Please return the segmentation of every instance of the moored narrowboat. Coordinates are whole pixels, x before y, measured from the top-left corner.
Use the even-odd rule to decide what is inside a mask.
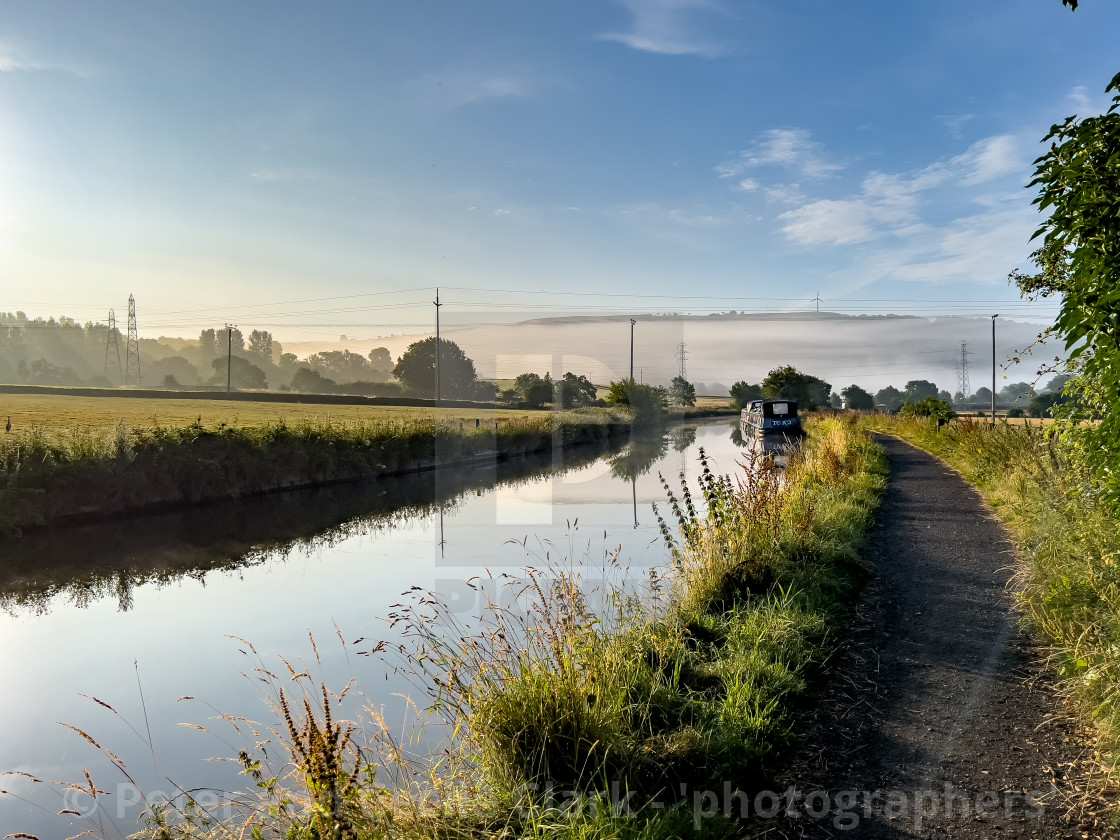
[[[744,438],[757,439],[779,436],[798,439],[805,435],[798,413],[797,402],[790,400],[774,399],[752,401],[741,413],[741,429]]]

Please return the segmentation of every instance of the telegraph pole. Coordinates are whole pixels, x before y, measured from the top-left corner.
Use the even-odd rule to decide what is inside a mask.
[[[632,384],[634,381],[633,373],[634,361],[634,327],[636,323],[636,319],[630,318],[630,324],[631,328],[630,335],[630,368],[629,379]]]
[[[232,330],[237,327],[228,323],[225,325],[227,332],[227,396],[231,391],[232,354]]]
[[[998,314],[991,315],[992,323],[992,375],[991,404],[992,426],[996,426],[996,321]]]
[[[440,361],[441,351],[440,328],[440,310],[441,304],[439,300],[439,292],[437,286],[436,293],[436,299],[433,304],[436,308],[436,336],[435,369],[435,401],[437,408],[441,400],[440,374]]]

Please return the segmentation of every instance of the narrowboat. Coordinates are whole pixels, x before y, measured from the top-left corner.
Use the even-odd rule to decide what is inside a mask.
[[[796,402],[791,400],[775,399],[753,401],[742,410],[740,423],[743,437],[750,440],[770,439],[778,436],[798,440],[805,435],[798,413]]]

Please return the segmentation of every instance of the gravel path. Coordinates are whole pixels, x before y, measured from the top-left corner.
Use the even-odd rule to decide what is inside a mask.
[[[874,569],[851,644],[807,748],[779,787],[785,798],[755,797],[751,810],[766,816],[781,808],[776,817],[752,820],[749,834],[760,837],[931,838],[1035,838],[1042,839],[1111,837],[1083,807],[1070,818],[1068,805],[1082,767],[1083,738],[1039,668],[1039,654],[1020,633],[1007,586],[1015,560],[1014,547],[977,493],[957,474],[936,459],[894,438],[880,438],[891,459],[891,479],[868,555]]]

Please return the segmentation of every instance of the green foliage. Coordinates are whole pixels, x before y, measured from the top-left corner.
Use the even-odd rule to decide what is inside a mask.
[[[750,384],[744,381],[738,381],[731,386],[730,393],[733,404],[737,409],[742,410],[750,401],[762,399],[762,386],[759,384]]]
[[[876,393],[874,400],[876,405],[882,407],[885,411],[893,413],[898,411],[903,404],[903,394],[897,389],[892,386],[887,386]]]
[[[635,808],[683,783],[705,786],[730,778],[740,782],[760,779],[780,762],[806,718],[812,693],[838,644],[839,632],[865,574],[857,556],[885,484],[885,460],[866,438],[835,421],[816,426],[807,449],[783,476],[760,464],[736,480],[715,473],[703,454],[698,484],[674,490],[663,479],[676,532],[659,516],[663,533],[677,561],[667,579],[653,578],[648,599],[614,589],[599,593],[604,606],[592,610],[572,565],[552,563],[508,584],[521,598],[503,597],[483,632],[440,626],[454,615],[422,596],[415,612],[397,618],[421,644],[422,654],[410,657],[422,670],[434,702],[449,724],[461,722],[468,752],[484,769],[487,783],[532,808],[549,784],[595,796],[610,792],[612,783],[635,795]],[[668,836],[668,826],[660,826],[650,837]]]
[[[392,372],[408,393],[423,397],[434,397],[436,384],[436,337],[430,337],[409,345]],[[440,338],[439,365],[441,397],[452,399],[472,399],[477,376],[474,364],[455,342]]]
[[[309,355],[305,363],[315,371],[338,382],[353,382],[357,381],[388,382],[390,371],[376,368],[366,357],[345,349],[333,351],[325,351]]]
[[[934,383],[924,380],[912,380],[907,383],[902,395],[903,403],[918,403],[928,398],[938,399],[938,388]]]
[[[239,389],[267,389],[267,381],[264,371],[243,357],[235,355],[231,357],[220,357],[212,361],[214,372],[209,384],[221,386],[227,384],[227,371],[231,370],[228,380],[231,387]]]
[[[927,397],[919,402],[904,405],[899,414],[905,416],[911,416],[928,417],[933,420],[946,421],[954,419],[957,415],[949,401],[941,398]]]
[[[683,377],[675,376],[672,381],[669,390],[669,396],[672,403],[681,406],[694,406],[696,402],[696,394],[695,387]]]
[[[1120,74],[1115,75],[1105,90],[1114,94],[1112,104],[1105,114],[1079,119],[1075,115],[1052,127],[1045,140],[1051,144],[1048,152],[1036,160],[1035,176],[1030,185],[1040,189],[1034,204],[1050,214],[1034,236],[1042,236],[1042,246],[1031,256],[1040,270],[1036,275],[1011,274],[1026,297],[1060,296],[1060,310],[1051,332],[1063,338],[1078,380],[1066,389],[1079,397],[1057,410],[1064,422],[1062,436],[1075,466],[1088,486],[1103,495],[1113,507],[1120,507],[1120,321],[1116,314],[1120,309]],[[1098,424],[1085,424],[1083,420],[1099,418]]]
[[[933,397],[926,397],[920,401],[903,405],[898,415],[905,417],[926,417],[936,420],[946,421],[957,417],[949,402]]]
[[[868,410],[874,410],[875,406],[875,399],[869,392],[854,384],[842,389],[841,394],[845,400],[848,409],[861,411]]]
[[[577,375],[567,371],[555,385],[555,398],[563,409],[569,409],[589,406],[595,403],[597,399],[597,388],[585,375]]]
[[[532,372],[527,372],[517,376],[514,383],[514,389],[520,397],[521,401],[530,407],[537,408],[553,401],[553,384],[550,375],[547,371],[544,377]]]
[[[274,343],[272,334],[270,332],[261,330],[254,330],[250,333],[247,351],[247,353],[261,363],[267,364],[271,364],[273,360]]]
[[[805,374],[790,366],[784,366],[771,371],[763,381],[761,386],[763,399],[786,399],[795,401],[804,409],[809,410],[830,405],[831,385],[815,376]]]
[[[664,387],[647,385],[624,379],[625,380],[611,381],[605,401],[610,405],[624,405],[630,407],[636,424],[656,423],[664,419],[668,409],[668,393]]]
[[[300,367],[293,376],[290,385],[292,390],[304,393],[319,393],[326,394],[335,392],[337,388],[337,382],[323,376],[318,372],[308,367]]]

